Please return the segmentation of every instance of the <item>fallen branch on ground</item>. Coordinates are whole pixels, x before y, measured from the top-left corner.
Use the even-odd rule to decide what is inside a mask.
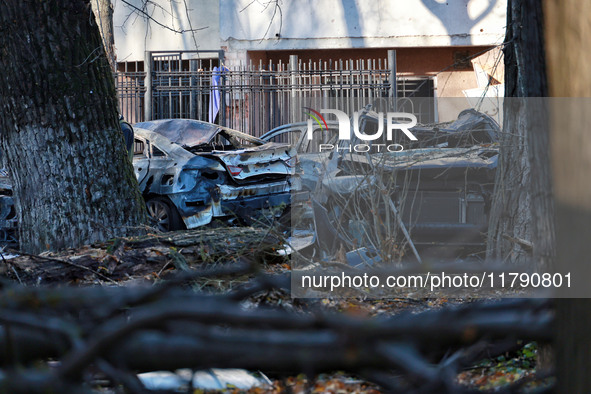
[[[422,390],[463,392],[453,379],[458,370],[483,351],[483,343],[499,343],[501,350],[519,340],[549,342],[552,336],[553,311],[549,302],[544,300],[508,300],[491,304],[475,303],[417,314],[405,313],[388,318],[360,319],[338,314],[316,313],[295,313],[269,308],[245,309],[240,301],[259,290],[285,284],[279,277],[264,277],[227,295],[208,295],[165,283],[149,287],[38,288],[6,285],[0,293],[0,391],[27,392],[34,386],[83,390],[83,381],[94,365],[120,384],[132,386],[139,384],[134,374],[141,371],[235,367],[285,373],[301,372],[314,373],[337,370],[345,370],[378,380],[388,390]],[[197,277],[250,272],[252,265],[245,264],[233,268],[221,266],[207,270],[182,272],[170,282],[178,284]],[[59,361],[59,365],[50,371],[37,369],[34,362],[46,360],[49,356]],[[393,370],[404,376],[402,387],[400,379],[386,379]],[[128,387],[129,391],[138,391],[137,387]],[[449,349],[458,350],[450,357]]]

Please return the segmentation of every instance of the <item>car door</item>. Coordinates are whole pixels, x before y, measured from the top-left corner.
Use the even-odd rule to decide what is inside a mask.
[[[154,176],[154,184],[152,190],[160,194],[165,194],[172,193],[173,189],[177,163],[173,160],[161,149],[154,144],[153,141],[149,141],[150,161],[150,176]]]
[[[143,183],[147,176],[149,168],[150,163],[149,152],[149,146],[147,142],[143,139],[135,136],[134,143],[134,151],[133,162],[134,172],[140,186],[140,190],[144,191],[143,190],[145,186]]]

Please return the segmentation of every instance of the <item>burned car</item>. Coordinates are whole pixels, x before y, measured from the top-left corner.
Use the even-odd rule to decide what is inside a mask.
[[[260,137],[263,141],[289,143],[296,149],[298,156],[298,160],[297,173],[302,185],[302,190],[315,191],[317,181],[321,175],[325,170],[324,165],[327,161],[329,153],[325,152],[321,152],[319,148],[323,144],[334,144],[338,139],[338,122],[334,121],[328,121],[325,128],[316,123],[298,122],[280,126],[271,130]],[[308,138],[308,129],[310,126],[312,133],[312,138]]]
[[[206,122],[186,119],[165,119],[134,124],[135,136],[133,165],[140,189],[145,199],[149,215],[162,230],[172,230],[185,227],[189,229],[208,224],[215,218],[245,221],[255,220],[260,215],[276,215],[289,206],[293,170],[296,163],[296,151],[287,144],[265,143],[259,139],[241,132]]]
[[[449,124],[427,127],[417,127],[410,129],[417,138],[415,142],[400,135],[398,141],[406,149],[396,152],[366,153],[348,152],[343,146],[338,157],[337,171],[322,180],[324,203],[336,223],[350,238],[359,241],[365,237],[368,243],[370,238],[391,239],[393,231],[390,227],[398,227],[397,240],[401,243],[436,245],[481,246],[485,243],[498,155],[497,139],[500,130],[498,124],[488,116],[472,109],[468,109],[460,113],[457,120]],[[374,134],[378,126],[378,115],[367,110],[360,118],[360,128],[364,134]],[[400,238],[400,226],[409,233],[405,240]],[[351,144],[357,143],[353,138]]]
[[[380,250],[380,255],[391,258],[396,250],[417,245],[439,245],[482,248],[485,242],[497,163],[499,126],[491,117],[472,109],[461,112],[454,122],[430,126],[416,126],[410,129],[417,139],[412,140],[402,133],[394,134],[392,140],[371,140],[376,145],[400,144],[404,149],[396,151],[358,151],[348,147],[365,144],[351,133],[351,140],[337,140],[335,136],[338,124],[329,125],[324,141],[334,146],[334,150],[320,152],[308,146],[315,140],[305,141],[306,123],[289,124],[268,133],[264,138],[289,134],[299,148],[300,163],[310,162],[302,170],[302,182],[310,190],[318,245],[322,249],[334,252],[344,246],[349,250],[369,245],[373,251]],[[374,135],[379,127],[381,116],[367,108],[359,112],[358,126],[361,134]]]

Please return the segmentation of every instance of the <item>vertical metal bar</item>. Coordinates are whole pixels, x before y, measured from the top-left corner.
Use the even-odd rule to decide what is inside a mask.
[[[261,88],[263,80],[262,76],[264,68],[262,58],[259,62],[259,66],[258,73],[253,73],[253,81],[255,81],[256,93],[256,100],[253,109],[257,108],[253,112],[253,127],[261,126],[262,122],[262,118],[261,113],[264,103],[263,102],[263,96],[261,93]]]
[[[359,101],[360,107],[364,107],[367,101],[365,81],[365,74],[361,70],[360,65],[360,61],[358,58],[354,63],[354,82],[356,86],[357,96],[357,100]]]
[[[178,99],[178,118],[182,118],[183,116],[183,92],[182,85],[183,81],[182,60],[182,51],[179,55],[178,64],[178,84],[179,88]]]
[[[270,113],[269,102],[268,95],[264,88],[265,86],[265,79],[266,77],[270,78],[272,68],[270,62],[267,66],[267,71],[262,72],[260,75],[260,80],[259,87],[261,99],[260,98],[261,104],[259,108],[259,118],[260,120],[259,127],[267,128],[267,118],[265,117],[265,113]]]
[[[172,67],[172,56],[170,56],[167,61],[168,63],[169,72],[168,77],[168,116],[166,117],[172,118],[173,116],[173,110],[172,89],[172,76],[173,72]]]
[[[226,74],[224,71],[224,66],[220,66],[220,83],[218,87],[220,90],[220,99],[219,120],[219,124],[222,125],[227,126],[226,113]]]
[[[197,96],[196,87],[196,79],[198,67],[198,62],[194,59],[189,60],[190,64],[189,83],[189,117],[192,119],[196,119]]]
[[[152,52],[146,50],[144,59],[145,83],[144,107],[144,120],[147,121],[152,120],[152,70],[153,66],[152,59]]]
[[[390,86],[389,97],[393,106],[394,111],[397,111],[397,100],[398,96],[397,89],[397,80],[396,73],[397,75],[396,54],[396,50],[388,50],[388,63],[390,74]]]
[[[238,88],[239,92],[238,109],[238,122],[237,129],[244,132],[248,132],[245,126],[245,110],[244,112],[245,104],[245,99],[246,97],[244,89],[243,74],[243,70],[244,68],[242,62],[240,60],[240,64],[237,70],[233,70],[237,74]]]
[[[282,75],[285,69],[285,65],[280,59],[275,69],[273,69],[273,73],[269,81],[269,88],[272,93],[272,113],[273,115],[270,120],[267,130],[273,128],[277,125],[284,123],[285,115],[285,102],[286,102],[283,91],[284,87],[284,82]]]
[[[197,115],[196,119],[209,121],[208,117],[205,114],[204,103],[205,95],[205,91],[204,86],[208,86],[205,82],[208,73],[203,71],[199,71],[197,77]],[[210,66],[209,70],[213,69]],[[203,68],[201,63],[201,69]]]
[[[297,79],[296,74],[298,70],[298,55],[290,55],[289,60],[289,69],[291,88],[291,99],[290,108],[291,118],[289,121],[289,123],[293,122],[296,117],[296,110],[295,106],[296,90],[295,85],[296,87]]]
[[[338,65],[339,79],[339,93],[340,99],[341,105],[340,103],[341,108],[345,110],[346,113],[347,111],[348,105],[348,101],[346,97],[346,95],[344,83],[346,79],[345,68],[346,70],[346,63],[341,60],[340,60]]]
[[[264,129],[268,130],[273,128],[274,123],[276,118],[278,118],[277,111],[279,100],[280,91],[279,86],[280,84],[277,78],[283,66],[281,62],[278,62],[278,64],[272,64],[271,59],[269,62],[269,74],[267,74],[267,84],[265,87],[269,93],[269,108],[270,108],[267,126]]]
[[[225,77],[225,82],[223,90],[225,98],[225,107],[227,110],[226,114],[225,123],[222,123],[227,127],[234,128],[233,121],[234,117],[233,115],[234,111],[233,104],[234,100],[233,99],[233,76],[228,73],[224,73]]]
[[[256,98],[255,79],[254,74],[256,69],[255,65],[251,61],[248,68],[247,73],[247,80],[249,92],[248,120],[248,124],[250,131],[255,129],[254,123],[255,125],[256,113],[255,109],[256,107]]]
[[[438,124],[439,120],[439,113],[437,93],[438,93],[437,88],[437,76],[436,76],[434,77],[433,78],[433,99],[432,97],[433,103],[433,111],[434,113],[433,118],[433,122]]]

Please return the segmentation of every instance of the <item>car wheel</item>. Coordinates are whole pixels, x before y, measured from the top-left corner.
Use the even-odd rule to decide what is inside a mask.
[[[161,197],[151,197],[146,202],[146,206],[150,220],[159,230],[164,232],[178,230],[183,228],[182,221],[178,212],[171,202],[165,198]]]

